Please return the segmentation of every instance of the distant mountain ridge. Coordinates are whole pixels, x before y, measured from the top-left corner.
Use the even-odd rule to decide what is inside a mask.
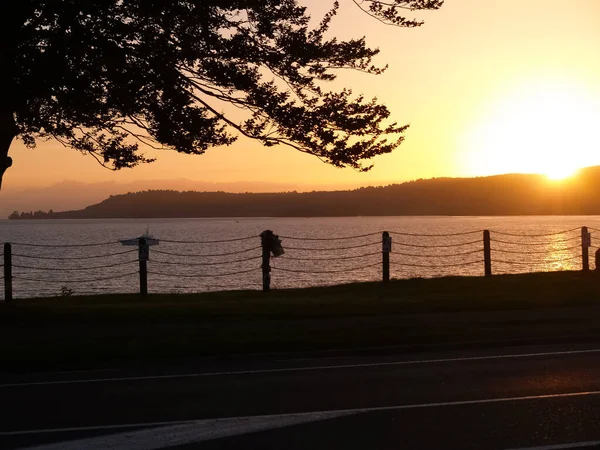
[[[66,180],[47,186],[41,186],[25,188],[7,184],[0,192],[0,219],[5,218],[15,210],[30,212],[41,210],[46,211],[50,209],[57,211],[78,210],[90,205],[98,203],[112,195],[149,190],[208,191],[222,191],[234,193],[257,192],[276,192],[293,191],[306,192],[314,190],[352,189],[362,186],[360,183],[336,184],[325,184],[319,185],[288,182],[284,183],[249,181],[227,182],[211,182],[199,180],[191,180],[183,178],[172,178],[170,179],[155,179],[137,180],[129,182],[104,182],[88,183]],[[377,185],[385,185],[390,183],[378,182]]]
[[[54,212],[50,215],[43,213],[46,218],[138,218],[215,217],[294,217],[317,216],[454,215],[591,215],[600,214],[600,165],[581,170],[575,178],[556,183],[541,175],[512,174],[472,178],[443,178],[423,179],[382,187],[371,187],[340,191],[330,191],[267,193],[241,193],[152,190],[112,196],[101,202],[76,211]]]

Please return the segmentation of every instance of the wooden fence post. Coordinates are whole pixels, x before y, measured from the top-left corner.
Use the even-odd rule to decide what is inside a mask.
[[[390,271],[389,254],[391,251],[392,239],[387,231],[382,232],[382,270],[383,282],[385,283],[389,282],[390,278]]]
[[[261,239],[262,253],[262,266],[263,292],[270,292],[270,284],[271,278],[270,274],[271,270],[270,263],[270,256],[271,250],[270,243],[273,238],[273,232],[270,230],[264,230],[260,235]]]
[[[138,240],[138,253],[139,267],[140,289],[140,295],[145,298],[148,294],[147,273],[148,247],[146,241],[143,237]]]
[[[589,233],[587,227],[583,226],[581,229],[581,235],[582,257],[582,272],[589,272],[589,253],[588,249],[591,244],[591,237]]]
[[[483,233],[484,251],[484,265],[485,277],[492,277],[491,258],[491,244],[490,231],[485,229]]]
[[[5,302],[12,302],[13,298],[12,297],[13,292],[12,291],[12,249],[10,243],[4,243],[4,262],[3,260],[4,267],[4,282]]]

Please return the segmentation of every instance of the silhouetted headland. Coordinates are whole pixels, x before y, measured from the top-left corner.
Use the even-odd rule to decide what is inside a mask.
[[[577,176],[564,181],[552,181],[541,175],[513,174],[472,178],[445,178],[423,179],[382,187],[369,187],[343,191],[319,191],[303,193],[292,192],[274,193],[181,192],[169,190],[153,190],[113,196],[97,204],[89,206],[82,210],[57,212],[12,213],[10,219],[63,219],[128,218],[277,217],[426,215],[600,215],[600,165],[581,170]]]

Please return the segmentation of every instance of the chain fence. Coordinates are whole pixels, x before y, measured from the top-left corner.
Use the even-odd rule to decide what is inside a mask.
[[[444,234],[410,233],[397,230],[343,236],[323,237],[276,235],[285,252],[276,258],[260,236],[248,236],[230,239],[206,240],[185,240],[161,239],[144,250],[140,245],[123,249],[124,241],[57,244],[14,242],[6,244],[0,256],[0,279],[5,288],[3,299],[45,296],[126,293],[138,293],[144,277],[151,293],[187,293],[220,290],[263,289],[267,281],[273,289],[381,280],[386,268],[391,278],[435,277],[468,275],[477,276],[496,274],[567,270],[587,270],[597,248],[585,234],[591,231],[600,233],[600,229],[582,227],[549,233],[522,234],[492,230],[476,230]],[[386,235],[390,240],[386,251]]]

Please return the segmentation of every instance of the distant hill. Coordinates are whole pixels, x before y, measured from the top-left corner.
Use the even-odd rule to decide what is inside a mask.
[[[5,218],[15,210],[30,212],[41,210],[46,211],[51,208],[56,211],[78,210],[101,201],[112,195],[124,194],[130,192],[137,192],[150,189],[155,190],[169,190],[209,192],[221,191],[234,193],[253,192],[283,192],[293,191],[306,192],[315,190],[353,189],[366,185],[361,183],[334,184],[330,183],[321,185],[286,182],[277,183],[273,182],[242,181],[236,182],[212,182],[179,178],[157,179],[136,180],[129,182],[106,182],[88,183],[64,180],[51,185],[24,188],[9,183],[0,190],[0,219]],[[391,183],[380,182],[378,186]]]
[[[414,181],[382,187],[371,187],[342,191],[324,191],[301,193],[294,192],[274,193],[239,193],[154,190],[112,196],[97,204],[89,206],[82,210],[46,213],[16,214],[10,218],[163,218],[188,217],[259,217],[263,216],[280,217],[320,216],[449,215],[589,215],[600,214],[600,166],[583,169],[575,178],[556,183],[541,175],[514,174],[472,178],[438,178]]]

